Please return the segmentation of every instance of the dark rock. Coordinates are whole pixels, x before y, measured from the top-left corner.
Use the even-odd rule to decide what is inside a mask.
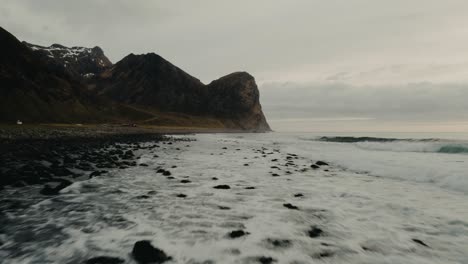
[[[335,253],[331,251],[325,251],[321,252],[315,255],[314,257],[317,258],[326,258],[331,257],[335,255]]]
[[[325,162],[321,161],[317,161],[315,164],[319,166],[328,166],[329,164]]]
[[[258,258],[259,263],[264,264],[270,264],[276,262],[277,262],[277,260],[272,258],[273,257],[267,257],[263,256]]]
[[[137,199],[148,199],[151,197],[147,195],[139,195],[141,196],[136,196]]]
[[[305,196],[301,193],[298,193],[293,196],[295,197],[301,197]]]
[[[229,237],[235,239],[233,238],[237,238],[250,234],[249,232],[246,232],[242,230],[237,230],[230,232],[228,235]]]
[[[232,208],[224,206],[223,206],[219,206],[217,207],[221,210],[229,210]]]
[[[218,189],[230,189],[230,186],[228,185],[216,185],[218,186],[214,186],[213,188]]]
[[[148,167],[148,164],[144,163],[140,163],[139,166]]]
[[[89,177],[90,178],[96,177],[101,175],[107,172],[108,171],[102,170],[100,171],[95,171],[90,174]]]
[[[291,246],[292,244],[290,240],[286,239],[267,239],[267,243],[271,244],[273,247],[280,248],[287,248]]]
[[[60,191],[61,190],[67,187],[73,183],[69,181],[62,179],[61,181],[60,179],[60,184],[53,188],[49,185],[45,185],[43,189],[40,192],[40,194],[45,195],[58,195]]]
[[[179,182],[184,183],[191,183],[191,181],[189,180],[182,180]]]
[[[270,175],[273,177],[277,177],[281,175],[274,173],[273,173]]]
[[[74,174],[71,171],[66,168],[57,168],[52,171],[52,172],[55,176],[59,176],[61,177],[70,175]]]
[[[429,247],[426,243],[419,239],[412,239],[412,241],[425,247]]]
[[[11,186],[16,187],[23,187],[27,186],[26,182],[22,181],[18,181],[16,182]]]
[[[162,174],[165,176],[170,176],[171,174],[171,172],[166,170],[166,172],[165,170]]]
[[[157,170],[156,173],[163,173],[167,170],[164,169],[161,169],[161,168]]]
[[[152,246],[150,242],[151,241],[149,241],[145,240],[136,242],[133,248],[132,253],[133,257],[137,262],[141,264],[152,263],[163,263],[167,261],[172,259],[172,258],[166,255],[165,252],[159,249]]]
[[[289,209],[295,210],[299,210],[299,208],[298,207],[293,205],[289,203],[285,203],[287,204],[283,204],[283,206]]]
[[[102,256],[98,256],[100,257],[95,257],[90,259],[85,262],[85,264],[119,264],[124,263],[124,260],[119,258],[114,257]]]
[[[323,235],[323,230],[315,226],[312,226],[310,230],[307,232],[309,236],[309,237],[314,238],[316,238]]]
[[[249,166],[249,164],[244,164],[244,166]]]
[[[218,178],[216,177],[212,177],[212,180],[218,180]]]
[[[251,190],[252,189],[256,189],[256,187],[245,187],[245,189]]]
[[[188,196],[184,194],[178,194],[177,197],[181,198],[185,198]]]
[[[320,167],[314,164],[310,166],[312,169],[319,169]]]

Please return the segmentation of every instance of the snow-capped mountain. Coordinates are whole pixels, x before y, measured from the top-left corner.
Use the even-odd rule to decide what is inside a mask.
[[[101,72],[112,65],[109,59],[104,54],[103,50],[99,47],[90,48],[80,47],[68,47],[58,44],[54,44],[48,47],[41,46],[25,42],[23,43],[50,63],[55,67],[63,67],[68,72],[74,75],[78,75],[80,77],[89,78]]]

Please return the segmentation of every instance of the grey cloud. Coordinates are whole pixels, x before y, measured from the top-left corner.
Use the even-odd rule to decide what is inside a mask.
[[[248,70],[260,80],[270,80],[299,71],[307,65],[317,69],[324,67],[331,68],[344,63],[355,65],[358,71],[361,64],[380,62],[384,65],[400,60],[404,63],[432,56],[434,63],[463,54],[468,42],[468,38],[459,38],[455,41],[441,41],[461,34],[451,31],[468,26],[467,12],[468,2],[459,0],[417,0],[413,1],[401,0],[390,1],[358,0],[343,1],[339,0],[254,1],[248,0],[231,1],[209,0],[190,1],[174,0],[169,1],[155,0],[86,0],[74,1],[52,0],[3,0],[0,11],[11,15],[0,16],[0,24],[22,39],[44,45],[55,43],[70,45],[101,46],[114,62],[131,52],[137,53],[156,52],[206,82],[235,70]],[[301,74],[306,77],[310,75],[305,69]],[[337,70],[326,75],[330,76],[343,70]],[[439,52],[444,49],[450,52]]]
[[[266,83],[261,86],[263,107],[268,118],[336,118],[345,117],[368,118],[379,120],[437,121],[462,120],[468,121],[468,105],[465,100],[468,96],[468,85],[462,84],[442,84],[418,83],[401,86],[380,86],[376,87],[364,86],[353,86],[339,83],[329,84]]]

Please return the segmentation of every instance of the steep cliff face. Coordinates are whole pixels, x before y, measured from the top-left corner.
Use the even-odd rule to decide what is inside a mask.
[[[270,128],[263,113],[260,103],[260,95],[254,77],[245,72],[236,72],[223,77],[210,83],[207,87],[208,95],[206,95],[208,108],[211,112],[217,116],[230,119],[230,126],[239,127],[246,130],[261,131],[270,131]]]

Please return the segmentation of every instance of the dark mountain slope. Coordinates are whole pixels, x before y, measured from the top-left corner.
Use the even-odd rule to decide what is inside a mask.
[[[49,122],[47,123],[58,122],[68,123],[77,122],[100,122],[104,120],[113,120],[121,117],[135,119],[149,118],[148,115],[95,96],[87,90],[79,81],[74,79],[68,72],[59,67],[54,68],[42,59],[41,55],[34,52],[1,27],[0,29],[0,122],[13,122],[19,119],[30,123]]]
[[[136,55],[130,54],[103,73],[97,81],[96,85],[98,93],[107,96],[116,101],[128,104],[137,105],[153,108],[162,111],[167,111],[189,113],[198,113],[200,105],[199,99],[203,96],[202,90],[204,86],[199,80],[191,76],[156,54]]]
[[[253,77],[247,73],[243,72],[234,73],[214,81],[206,86],[198,80],[172,64],[158,55],[150,53],[143,55],[129,55],[101,74],[97,79],[95,87],[96,92],[119,102],[139,106],[158,111],[168,112],[174,112],[210,118],[217,118],[228,128],[261,131],[266,131],[270,130],[262,111],[259,101],[259,92]]]
[[[12,121],[20,118],[29,121],[43,121],[47,120],[58,121],[67,119],[76,119],[91,120],[91,116],[85,104],[76,98],[84,97],[78,83],[69,82],[65,73],[60,71],[50,71],[41,60],[40,58],[8,32],[0,28],[0,118],[4,121]]]

